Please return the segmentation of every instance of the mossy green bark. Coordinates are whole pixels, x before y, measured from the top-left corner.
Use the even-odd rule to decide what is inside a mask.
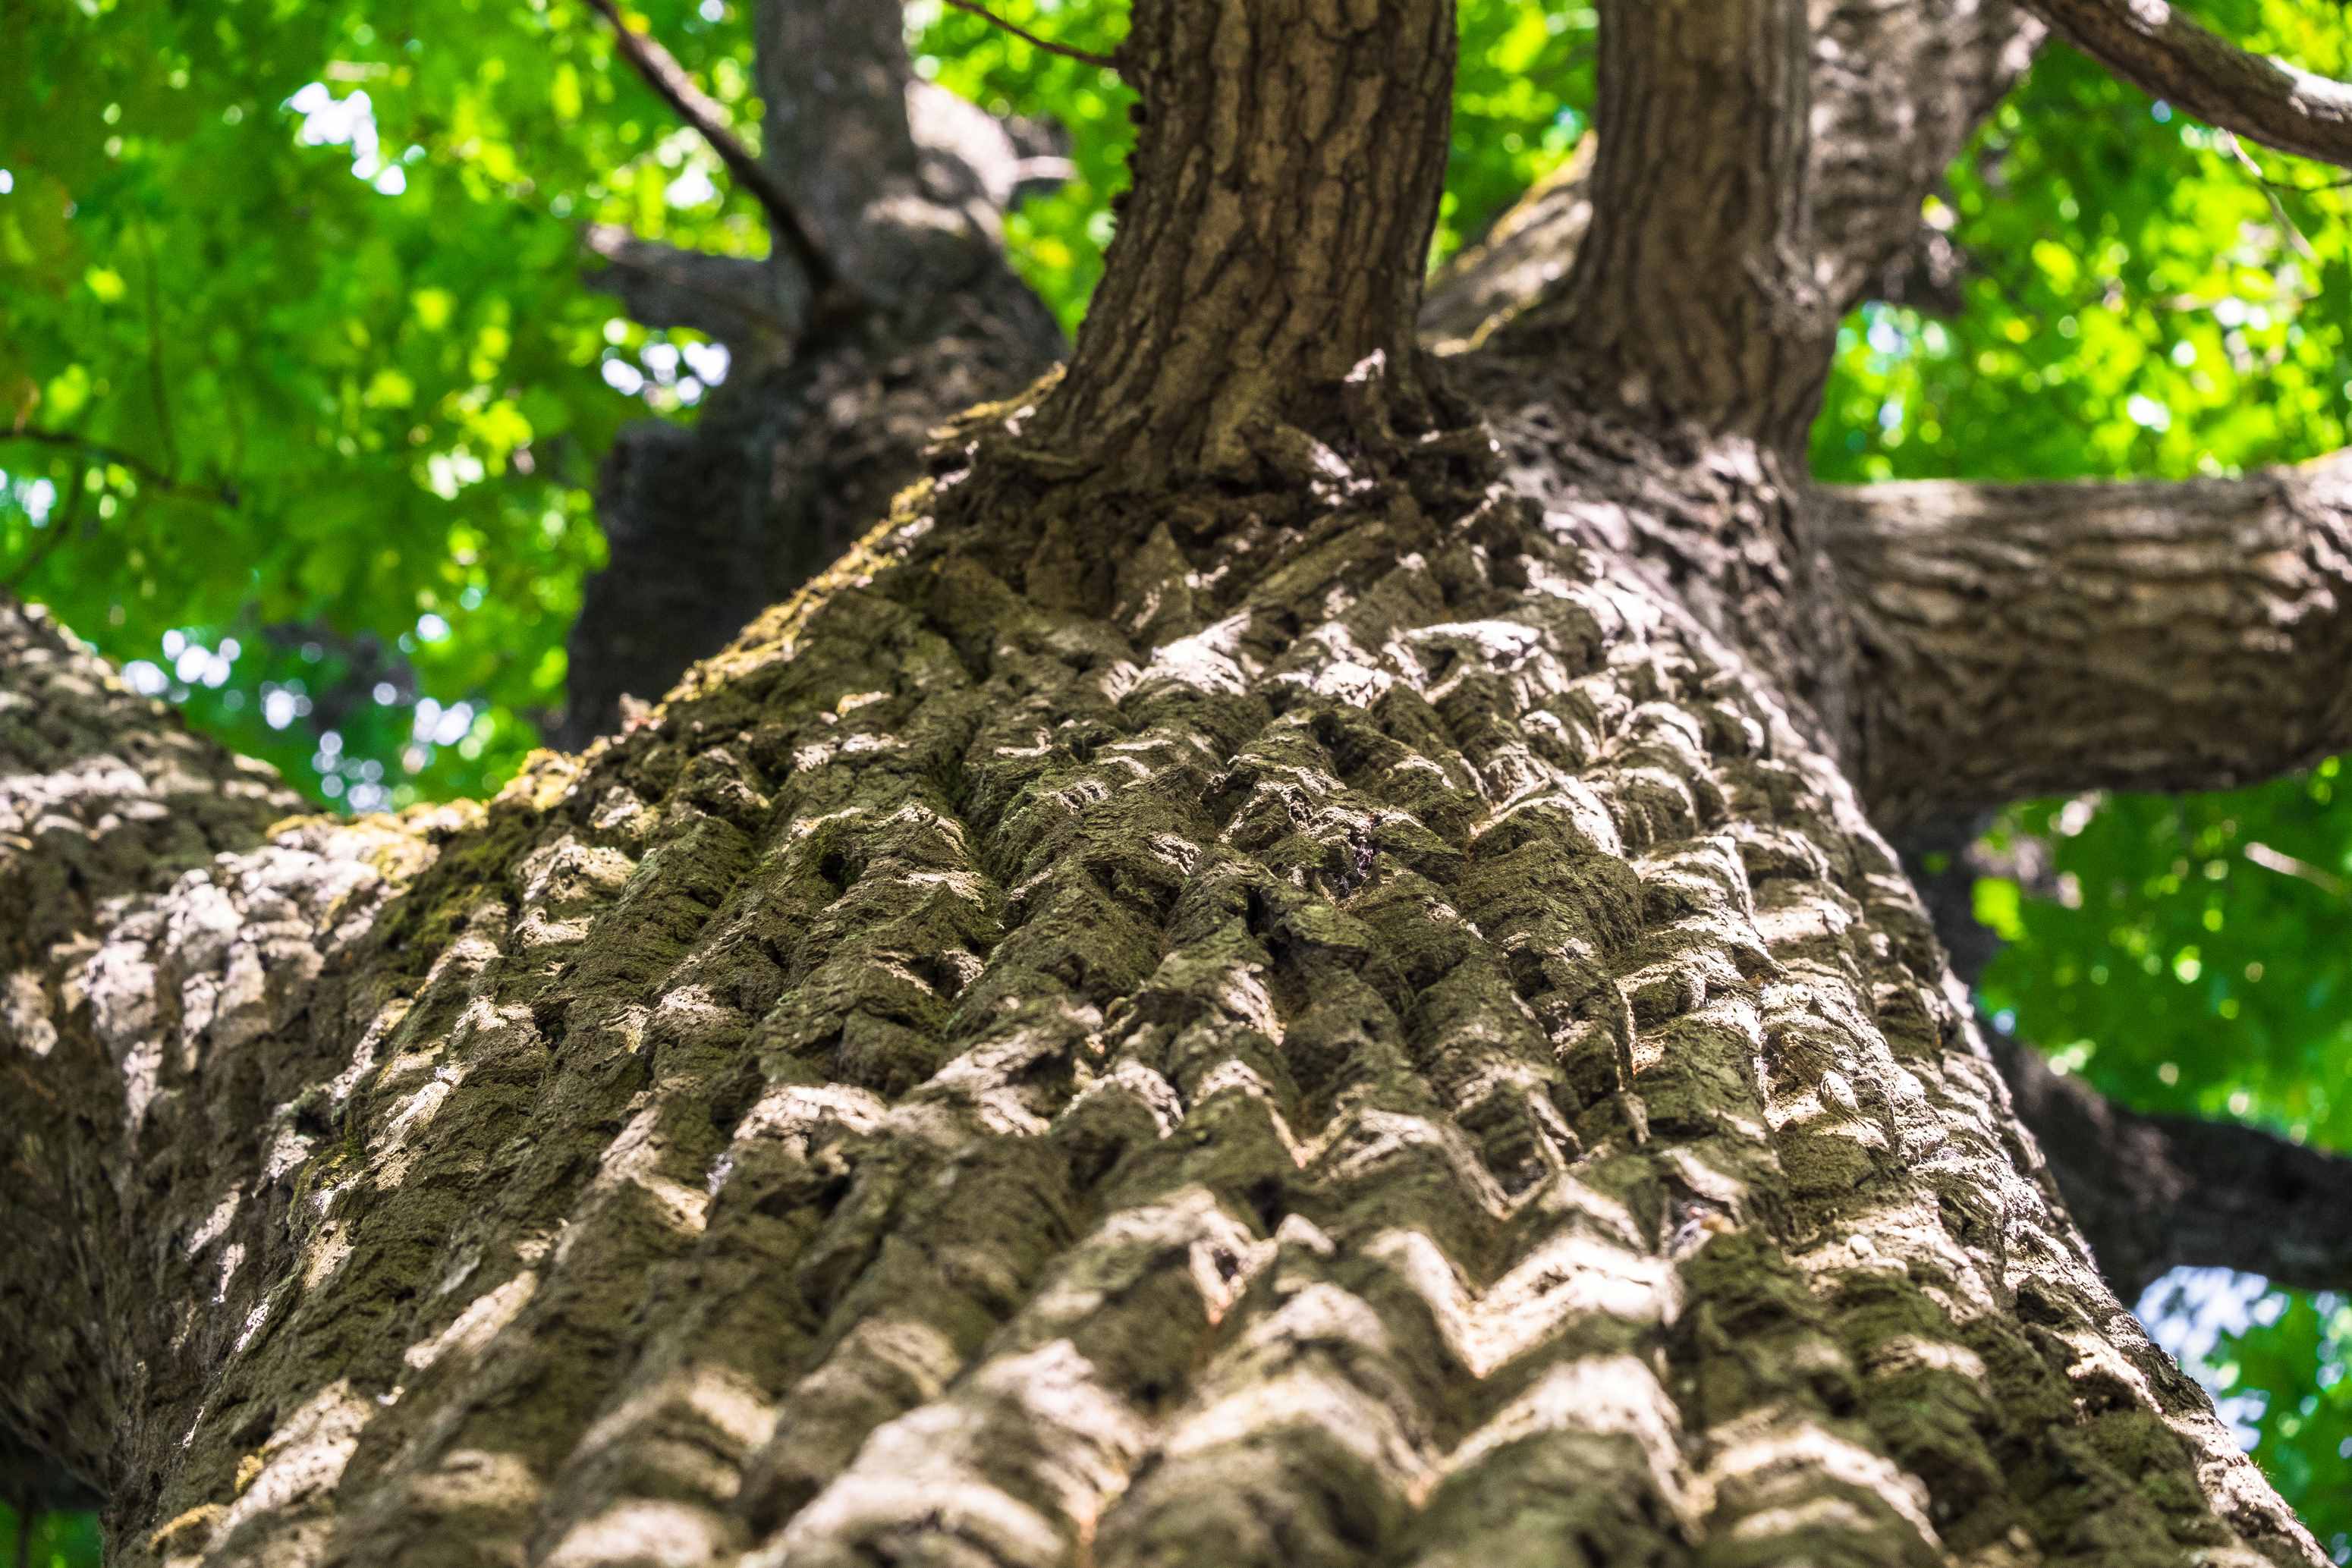
[[[7,1104],[71,1095],[105,1132],[69,1158],[44,1134],[14,1148],[57,1204],[4,1267],[17,1411],[110,1478],[117,1561],[220,1563],[1038,1563],[2312,1561],[2309,1545],[2187,1382],[2111,1297],[2049,1193],[1907,886],[1839,769],[1753,665],[1576,533],[1597,492],[1545,513],[1499,492],[1464,517],[1428,518],[1380,488],[1245,559],[1198,546],[1150,634],[1024,593],[989,565],[1019,519],[957,517],[921,487],[865,550],[705,669],[645,727],[534,771],[482,814],[295,829],[121,905],[98,944],[29,957],[53,1043],[8,1035]],[[63,1273],[99,1290],[101,1350],[29,1294]]]

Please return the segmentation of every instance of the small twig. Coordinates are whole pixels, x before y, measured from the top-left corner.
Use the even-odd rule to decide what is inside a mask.
[[[143,220],[131,225],[131,231],[139,238],[145,287],[151,389],[166,468],[177,470],[179,461],[169,403],[163,353],[157,268],[152,239]]]
[[[2227,131],[2219,133],[2230,139],[2235,154],[2260,184],[2268,191],[2302,194],[2315,194],[2352,186],[2352,174],[2311,184],[2273,178],[2263,172],[2257,161],[2244,151],[2242,139]]]
[[[946,0],[946,4],[972,15],[1043,51],[1118,74],[1119,68],[1115,57],[1086,50],[1045,39],[992,12],[976,0]]]
[[[235,508],[239,499],[235,486],[225,484],[215,487],[188,483],[126,452],[89,440],[72,433],[27,426],[0,431],[0,441],[21,441],[78,450],[92,457],[123,468],[143,483],[161,490]]]
[[[2352,187],[2352,174],[2344,177],[2314,184],[2305,184],[2289,181],[2275,180],[2266,176],[2259,176],[2262,184],[2272,190],[2300,194],[2314,194]]]
[[[2344,880],[2321,868],[2255,841],[2243,846],[2242,853],[2249,862],[2274,873],[2302,880],[2337,898],[2345,897],[2348,890]]]
[[[2276,220],[2291,238],[2294,246],[2307,261],[2317,262],[2317,256],[2307,238],[2286,210],[2278,194],[2279,187],[2266,176],[2259,164],[2245,149],[2241,139],[2234,132],[2225,130],[2218,133],[2237,160],[2250,172],[2260,187]]]
[[[713,149],[732,175],[752,193],[769,215],[779,238],[806,275],[814,295],[820,297],[845,291],[845,279],[798,212],[783,187],[727,126],[722,108],[700,90],[685,69],[656,40],[628,26],[614,0],[588,0],[613,28],[619,49],[647,84]]]

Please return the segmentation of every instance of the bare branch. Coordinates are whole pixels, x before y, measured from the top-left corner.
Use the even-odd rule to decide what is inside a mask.
[[[735,178],[752,193],[768,214],[780,242],[808,277],[813,294],[821,298],[847,292],[845,281],[802,217],[783,187],[726,125],[723,109],[701,91],[686,70],[658,42],[629,26],[614,0],[588,0],[613,27],[618,48],[653,89],[710,145]]]
[[[2284,61],[2245,51],[2211,32],[2165,0],[2028,0],[2062,35],[2123,79],[2219,126],[2284,152],[2352,168],[2352,86],[2308,72]]]
[[[75,450],[108,464],[121,467],[145,485],[173,494],[233,508],[239,504],[238,491],[231,483],[210,486],[187,482],[126,451],[88,439],[75,433],[26,426],[0,431],[0,441],[20,441]]]
[[[1938,482],[1886,485],[1824,494],[1819,498],[1852,610],[1866,692],[1857,759],[1881,820],[1906,824],[2032,796],[2101,787],[2163,790],[2231,788],[2308,764],[2352,741],[2352,454],[2232,480],[2001,486]]]
[[[179,455],[173,433],[163,351],[163,337],[157,268],[148,226],[144,221],[130,225],[130,232],[136,237],[142,260],[151,396],[166,468],[175,469],[179,466]]]
[[[769,265],[751,258],[726,256],[642,239],[617,225],[591,225],[582,232],[583,246],[606,265],[585,274],[590,286],[616,296],[631,319],[653,328],[688,328],[738,348],[756,340],[789,340],[794,327],[778,297]]]
[[[947,0],[947,4],[979,17],[998,28],[1045,52],[1116,73],[1120,68],[1113,56],[1092,52],[1045,39],[998,16],[974,0]]]

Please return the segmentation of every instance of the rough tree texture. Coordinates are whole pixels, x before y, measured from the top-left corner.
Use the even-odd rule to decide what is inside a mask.
[[[1059,340],[994,256],[995,227],[983,214],[970,231],[984,241],[923,290],[894,293],[918,313],[884,354],[856,333],[795,359],[806,287],[790,264],[697,255],[597,228],[588,247],[607,265],[596,278],[646,325],[701,329],[732,350],[736,369],[693,433],[652,421],[625,431],[604,475],[598,511],[614,549],[571,642],[570,702],[554,738],[574,749],[616,725],[620,695],[656,697],[744,622],[835,558],[919,472],[922,442],[949,413],[1024,385],[1062,352]],[[1839,243],[1821,249],[1822,284],[1835,314],[1871,292],[1923,304],[1948,296],[1960,262],[1945,238],[1919,223],[1919,193],[1935,188],[1970,130],[2025,68],[2042,30],[2004,0],[1942,0],[1893,7],[1873,0],[1820,0],[1813,42],[1815,222]],[[889,249],[893,207],[847,172],[906,168],[891,106],[905,100],[927,190],[981,192],[992,210],[1005,210],[1055,144],[1034,126],[996,120],[946,93],[917,83],[864,6],[762,0],[752,7],[764,99],[764,155],[827,234]],[[1443,352],[1466,346],[1546,294],[1566,272],[1589,218],[1589,156],[1544,183],[1433,288],[1421,317],[1423,334]]]
[[[1429,373],[1391,329],[1363,394],[1286,383],[1234,425],[1262,487],[1122,488],[1116,471],[1053,480],[1055,400],[1101,382],[1117,342],[1092,338],[1062,387],[973,414],[882,530],[688,679],[650,722],[574,759],[542,758],[490,806],[259,828],[277,805],[226,758],[175,740],[51,630],[3,610],[0,885],[63,885],[55,902],[0,902],[0,1122],[9,1162],[0,1310],[6,1421],[108,1488],[111,1552],[132,1564],[1041,1564],[2313,1563],[2318,1553],[2183,1376],[2103,1286],[1989,1058],[1917,900],[1843,766],[1861,708],[1817,503],[1739,428],[1656,436],[1588,414],[1539,418],[1556,366],[1458,356],[1505,446],[1386,424],[1379,398]],[[217,823],[116,868],[96,852],[153,800],[188,795]],[[1425,15],[1417,0],[1366,0],[1294,39],[1310,81],[1367,14]],[[1379,163],[1377,202],[1415,190],[1411,159]],[[1801,611],[1801,634],[1759,635],[1767,604]]]
[[[1739,660],[1566,536],[1573,521],[1502,504],[1443,533],[1347,512],[1231,585],[1192,634],[1142,648],[1113,623],[1036,611],[917,519],[716,664],[656,727],[528,778],[479,820],[299,827],[120,910],[103,943],[20,971],[11,1040],[10,1112],[45,1087],[101,1122],[72,1141],[11,1116],[39,1221],[3,1268],[18,1419],[110,1479],[124,1562],[699,1563],[764,1546],[755,1562],[1192,1563],[1778,1560],[2174,1561],[2184,1546],[2316,1560],[2193,1388],[2108,1293],[2046,1194],[1906,882],[1840,777]],[[1617,1092],[1622,1055],[1650,1136],[1638,1144]],[[53,1300],[68,1279],[98,1294],[89,1318]],[[118,1344],[54,1338],[76,1321],[107,1323]]]
[[[1858,762],[1876,819],[1892,829],[2051,792],[2087,788],[2156,789],[2240,786],[2319,760],[2352,735],[2352,463],[2341,455],[2303,467],[2183,484],[1972,486],[1929,482],[1864,487],[1822,497],[1869,674]]]

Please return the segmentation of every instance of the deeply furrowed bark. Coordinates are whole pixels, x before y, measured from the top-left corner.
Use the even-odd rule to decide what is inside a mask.
[[[1176,426],[1175,487],[1120,489],[1088,447],[1047,442],[1055,404],[990,410],[865,548],[694,674],[654,721],[573,759],[543,759],[489,807],[286,827],[253,848],[99,886],[90,919],[54,939],[1,904],[0,1101],[19,1248],[0,1253],[0,1354],[12,1423],[108,1481],[117,1560],[200,1564],[1227,1564],[2319,1561],[2197,1391],[2102,1287],[2016,1122],[1916,899],[1833,755],[1839,680],[1798,668],[1820,651],[1762,634],[1748,585],[1811,605],[1780,549],[1819,532],[1767,459],[1737,440],[1685,453],[1596,417],[1511,425],[1507,464],[1542,496],[1485,486],[1456,436],[1414,428],[1409,343],[1358,322],[1393,377],[1352,390],[1328,345],[1297,349],[1290,381],[1202,387],[1213,413]],[[1754,576],[1671,585],[1653,566],[1709,538],[1755,548]],[[37,819],[63,765],[37,748],[0,766],[0,814]],[[1115,342],[1086,345],[1059,397],[1123,363]],[[1244,65],[1354,39],[1337,24],[1312,41],[1263,37]],[[0,877],[43,874],[56,849],[20,831]],[[1424,11],[1389,0],[1323,22]]]
[[[2044,1192],[1906,886],[1840,778],[1738,657],[1541,518],[1509,507],[1405,538],[1377,518],[1293,543],[1151,647],[1096,619],[1036,609],[914,516],[811,601],[762,625],[651,729],[527,780],[478,822],[307,829],[200,870],[34,975],[53,1044],[10,1037],[9,1099],[73,1082],[104,1134],[79,1161],[45,1138],[21,1152],[67,1199],[5,1276],[10,1325],[56,1321],[42,1297],[72,1276],[126,1307],[117,1398],[94,1405],[89,1366],[43,1338],[5,1347],[40,1402],[16,1414],[110,1474],[123,1562],[1052,1562],[1680,1561],[1696,1556],[2166,1561],[2188,1545],[2315,1560],[2187,1382],[2105,1291]],[[1637,1145],[1613,1091],[1624,1044],[1651,1135]],[[129,1061],[156,1062],[152,1092],[122,1099]]]

